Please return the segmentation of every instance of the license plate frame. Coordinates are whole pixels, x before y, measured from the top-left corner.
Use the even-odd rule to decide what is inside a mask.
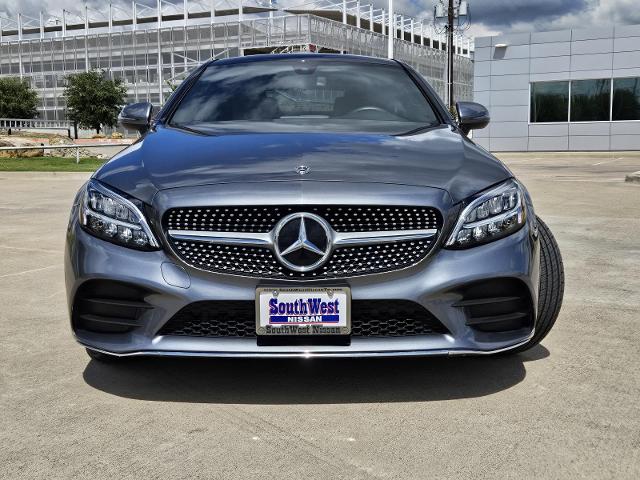
[[[267,286],[256,287],[255,303],[256,315],[256,335],[266,337],[289,336],[319,336],[326,337],[351,335],[351,289],[347,286],[297,287]],[[306,307],[298,303],[298,311],[311,308],[309,294],[320,301],[319,311],[324,301],[327,310],[331,310],[328,304],[338,301],[332,308],[338,310],[336,322],[330,318],[337,315],[332,312],[305,315],[301,312],[290,315],[277,313],[270,315],[271,300],[276,299],[277,308],[282,304],[296,302],[302,302]],[[301,322],[293,322],[287,320],[292,317],[300,317]],[[319,319],[307,320],[303,317],[319,317],[323,317]],[[281,318],[274,317],[288,317],[286,322]]]

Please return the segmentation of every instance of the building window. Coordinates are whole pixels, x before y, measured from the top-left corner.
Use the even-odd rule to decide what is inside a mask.
[[[640,120],[640,78],[619,78],[613,80],[613,103],[612,112],[614,121],[619,120]]]
[[[577,122],[602,121],[610,121],[610,103],[611,79],[597,79],[595,80],[579,80],[571,82],[571,122]]]
[[[558,82],[540,82],[531,84],[531,99],[530,120],[532,123],[541,122],[567,122],[568,118],[569,94],[569,81],[560,81]]]

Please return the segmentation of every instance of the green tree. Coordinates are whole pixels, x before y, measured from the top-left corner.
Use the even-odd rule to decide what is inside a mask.
[[[116,125],[119,111],[125,102],[126,94],[126,89],[121,80],[109,80],[106,76],[104,71],[94,70],[86,72],[67,76],[67,85],[64,92],[67,105],[67,116],[81,127],[95,129],[98,134],[103,126],[111,127]]]
[[[28,82],[15,77],[0,78],[0,118],[34,118],[37,114],[37,108],[38,100],[37,93],[33,90]]]

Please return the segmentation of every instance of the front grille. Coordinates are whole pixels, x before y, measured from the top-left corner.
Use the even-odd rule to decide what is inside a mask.
[[[408,300],[358,300],[352,302],[352,336],[374,337],[383,336],[408,336],[449,333],[447,329],[427,310],[419,304]]]
[[[158,335],[194,336],[199,337],[256,337],[256,330],[255,303],[251,301],[203,301],[193,303],[181,309],[162,328]]]
[[[363,246],[345,246],[336,249],[326,263],[314,271],[302,273],[289,270],[278,261],[271,249],[264,247],[219,244],[202,241],[174,239],[168,235],[168,240],[179,257],[189,265],[209,271],[265,278],[283,279],[288,278],[335,278],[387,272],[408,267],[417,263],[427,255],[437,240],[436,236],[428,238]],[[336,232],[393,231],[432,229],[441,230],[441,217],[436,209],[428,207],[330,206],[262,206],[230,207],[196,207],[171,209],[164,215],[164,230],[221,231],[260,233],[270,232],[281,218],[292,213],[303,211],[317,214],[326,219]]]
[[[336,232],[355,232],[397,230],[410,230],[439,228],[440,218],[438,211],[432,207],[358,205],[348,206],[323,205],[321,206],[242,206],[173,208],[167,211],[164,217],[164,227],[169,230],[228,231],[263,233],[270,232],[281,218],[289,214],[302,211],[316,214],[328,221]]]
[[[234,246],[197,242],[175,240],[171,241],[177,253],[189,264],[211,271],[269,278],[334,278],[392,271],[415,264],[428,253],[433,243],[432,239],[415,241],[371,246],[345,247],[337,249],[327,263],[314,271],[305,273],[291,271],[279,263],[272,251],[266,248]]]
[[[183,308],[166,323],[157,334],[161,335],[207,337],[256,338],[255,301],[203,301],[193,303]],[[353,300],[351,305],[352,337],[396,337],[447,333],[446,328],[427,310],[417,303],[405,300]]]

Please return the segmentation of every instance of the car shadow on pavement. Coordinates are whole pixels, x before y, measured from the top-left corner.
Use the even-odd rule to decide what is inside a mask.
[[[549,350],[539,345],[529,351],[515,355],[484,357],[369,359],[222,359],[134,358],[111,364],[89,361],[82,375],[87,384],[99,390],[121,397],[151,401],[211,403],[222,404],[318,404],[434,401],[485,396],[511,387],[522,381],[526,374],[525,363],[549,357]]]

